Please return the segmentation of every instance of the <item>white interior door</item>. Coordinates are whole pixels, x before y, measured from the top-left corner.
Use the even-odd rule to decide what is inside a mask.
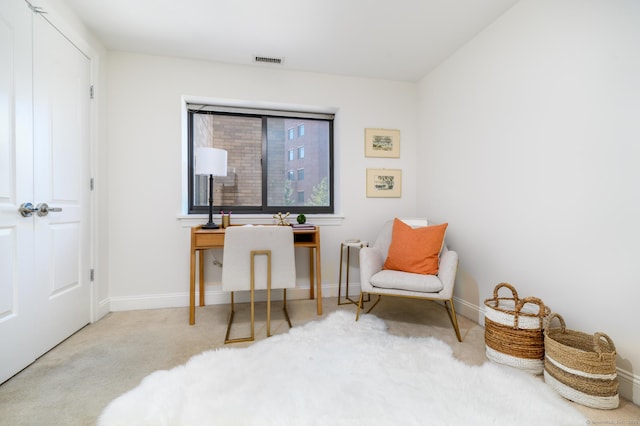
[[[0,383],[4,381],[90,321],[89,188],[89,60],[42,16],[31,12],[23,0],[2,0],[0,12],[0,347]],[[25,217],[18,211],[26,201],[39,210]],[[46,215],[41,203],[47,203],[50,207]]]
[[[88,201],[89,197],[89,137],[90,65],[88,58],[72,44],[41,15],[35,15],[33,30],[34,55],[33,59],[34,139],[34,199],[37,207],[45,203],[49,206],[49,213],[45,215],[42,206],[34,219],[34,236],[35,288],[40,317],[48,321],[39,323],[37,334],[40,347],[46,351],[85,325],[90,322],[90,274]]]
[[[33,256],[34,238],[33,219],[22,217],[18,211],[20,204],[32,201],[33,191],[32,62],[32,34],[31,29],[32,13],[21,0],[3,1],[0,10],[0,343],[0,383],[27,365],[35,359],[34,345],[30,338],[36,307],[30,303],[34,298],[34,283]]]

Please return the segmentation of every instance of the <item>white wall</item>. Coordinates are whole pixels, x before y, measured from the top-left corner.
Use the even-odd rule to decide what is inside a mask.
[[[522,1],[420,82],[420,142],[417,153],[425,167],[418,168],[418,211],[449,222],[448,242],[461,256],[456,295],[464,312],[483,321],[479,311],[497,283],[504,281],[514,284],[521,296],[536,296],[565,318],[569,328],[587,332],[604,331],[615,341],[619,355],[617,363],[621,373],[621,394],[640,402],[640,343],[635,312],[638,304],[639,267],[640,166],[640,1],[528,0]]]
[[[335,126],[336,202],[338,215],[345,216],[338,225],[321,227],[323,288],[325,294],[336,294],[339,248],[341,239],[356,237],[371,240],[383,222],[394,215],[415,215],[417,115],[417,84],[392,82],[286,71],[260,67],[238,66],[116,52],[109,53],[108,129],[108,205],[109,234],[108,267],[110,304],[112,310],[188,305],[189,253],[189,228],[176,218],[182,213],[182,147],[181,96],[188,96],[282,103],[335,108],[337,112]],[[403,197],[399,199],[366,199],[365,194],[365,171],[367,167],[402,168],[404,175]],[[367,126],[401,129],[401,159],[376,159],[364,157],[364,130]],[[214,301],[219,288],[219,272],[207,258],[207,302]],[[307,256],[303,256],[302,266],[298,272],[300,287],[308,286]]]

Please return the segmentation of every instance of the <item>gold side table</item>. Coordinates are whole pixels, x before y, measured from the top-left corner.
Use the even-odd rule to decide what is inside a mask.
[[[358,301],[350,298],[348,293],[349,279],[350,251],[352,248],[360,250],[359,249],[370,246],[368,242],[354,239],[350,240],[341,241],[340,254],[339,281],[338,296],[338,305],[342,305],[350,303],[357,305]],[[341,291],[343,270],[343,255],[346,248],[346,282],[345,301],[342,301]],[[367,300],[364,301],[369,302],[369,295],[367,295]]]

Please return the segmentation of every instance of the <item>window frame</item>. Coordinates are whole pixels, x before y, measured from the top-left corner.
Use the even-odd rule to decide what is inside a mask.
[[[308,214],[335,214],[334,145],[334,128],[335,114],[323,112],[318,113],[299,111],[284,111],[253,108],[245,108],[208,105],[201,105],[186,103],[187,121],[187,154],[188,158],[187,197],[187,215],[199,215],[208,213],[208,206],[194,206],[194,182],[193,157],[194,153],[193,144],[194,115],[203,113],[251,117],[258,117],[262,119],[262,140],[261,144],[262,156],[262,206],[224,206],[214,205],[214,210],[233,210],[234,214],[272,214],[287,211]],[[327,122],[329,127],[328,134],[328,155],[329,205],[325,206],[307,206],[295,205],[273,206],[267,205],[267,195],[268,169],[266,165],[268,161],[267,154],[267,122],[269,118],[297,118],[305,120],[317,120]],[[298,152],[293,152],[294,159]],[[296,134],[294,127],[294,139]],[[287,128],[287,139],[289,133]]]

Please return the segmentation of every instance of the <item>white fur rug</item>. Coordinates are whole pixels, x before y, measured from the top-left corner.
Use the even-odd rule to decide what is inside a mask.
[[[372,315],[365,315],[356,323],[353,312],[337,311],[323,320],[292,328],[287,334],[277,335],[246,348],[227,347],[197,355],[185,364],[168,371],[158,371],[145,378],[140,385],[111,402],[99,418],[99,426],[133,425],[464,425],[585,425],[586,419],[543,382],[518,370],[490,363],[479,366],[469,366],[455,359],[449,346],[436,338],[407,338],[387,334],[385,322]]]

